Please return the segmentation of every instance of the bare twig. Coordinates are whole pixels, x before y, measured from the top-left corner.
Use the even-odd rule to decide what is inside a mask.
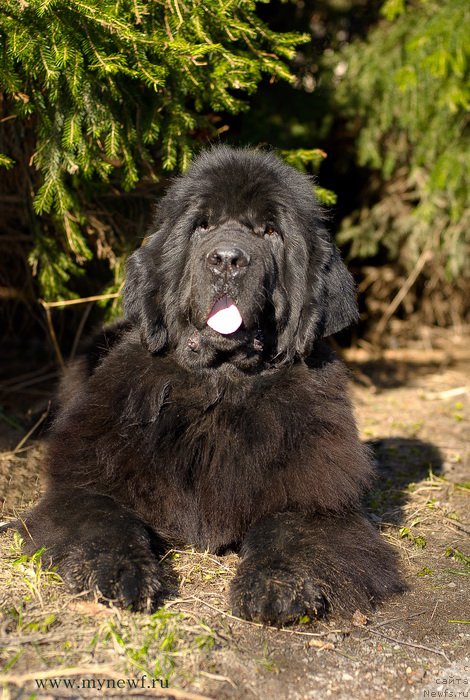
[[[24,436],[13,450],[13,455],[18,453],[19,449],[20,450],[30,437],[46,418],[49,412],[50,408],[50,401],[47,408],[26,435]]]
[[[30,645],[34,643],[39,644],[49,644],[63,640],[63,634],[55,634],[47,633],[45,634],[33,634],[21,636],[12,636],[0,637],[0,646],[4,649],[19,645]]]
[[[469,536],[470,536],[470,531],[468,530],[464,527],[457,523],[452,519],[444,515],[441,516],[444,521],[444,525],[449,528],[452,528],[460,532],[462,532]]]
[[[24,381],[37,378],[39,376],[41,379],[41,376],[45,371],[50,369],[53,365],[49,363],[49,364],[25,373],[5,379],[0,382],[0,391],[8,388],[12,385],[22,385]]]
[[[460,386],[448,390],[437,392],[436,391],[426,392],[423,393],[423,397],[429,400],[444,399],[448,399],[453,398],[457,396],[463,395],[469,392],[469,386]]]
[[[376,327],[375,332],[378,336],[382,334],[387,326],[388,322],[395,312],[400,304],[406,296],[413,285],[416,281],[425,264],[432,258],[432,253],[428,250],[424,250],[419,257],[414,268],[399,291],[394,298],[385,311],[382,317]]]
[[[90,296],[82,298],[49,302],[42,299],[38,300],[45,310],[48,328],[49,332],[57,358],[61,367],[64,368],[65,364],[59,345],[52,321],[50,309],[55,308],[62,308],[68,306],[92,302],[109,299],[115,299],[119,297],[121,292]],[[89,310],[85,312],[79,325],[72,350],[72,358],[73,358],[85,323],[89,313]]]
[[[398,617],[389,619],[383,622],[377,623],[366,628],[370,630],[385,626],[393,622],[402,621],[406,621],[415,617],[421,616],[428,611],[424,610],[419,612],[418,612],[408,616],[403,617]]]
[[[90,302],[116,298],[120,296],[119,292],[115,293],[112,293],[100,295],[96,295],[82,298],[66,300],[59,301],[53,302],[45,302],[44,300],[40,300],[41,305],[48,309],[52,308],[61,307],[85,303]]]
[[[391,642],[401,645],[407,646],[424,650],[434,654],[442,656],[450,664],[451,662],[447,655],[441,650],[436,649],[419,644],[405,641],[391,637],[388,635],[386,635],[381,632],[371,629],[363,628],[371,634],[379,636],[384,639]]]
[[[45,311],[48,328],[51,339],[57,359],[61,368],[64,368],[65,366],[64,360],[61,352],[53,324],[50,310],[50,306],[43,300],[39,300],[39,302],[43,307]]]
[[[92,308],[93,304],[89,302],[86,307],[81,319],[74,339],[73,344],[70,355],[69,360],[73,360],[75,356],[83,331],[85,325]]]
[[[8,287],[0,286],[0,299],[16,299],[22,301],[32,301],[25,294],[22,290],[16,289],[12,287]]]
[[[206,552],[199,552],[195,550],[183,550],[172,548],[160,559],[160,563],[164,561],[167,557],[174,553],[190,556],[195,555],[207,561],[207,560],[211,561],[216,564],[230,573],[233,571],[227,566],[219,561],[214,557],[213,557]]]
[[[236,689],[237,687],[231,678],[227,676],[223,676],[218,674],[211,673],[204,671],[200,671],[200,675],[202,675],[210,679],[215,680],[221,682],[225,682],[229,683],[232,687]]]
[[[246,624],[260,628],[273,630],[277,632],[282,632],[287,633],[290,635],[299,635],[313,637],[322,637],[332,633],[343,633],[343,631],[338,629],[329,630],[325,632],[314,633],[274,627],[260,623],[249,621],[226,612],[214,606],[199,598],[192,596],[192,600],[204,605],[221,615],[237,621]]]
[[[34,377],[26,381],[16,384],[11,384],[7,386],[0,385],[0,390],[6,393],[14,393],[30,387],[34,385],[56,378],[58,374],[58,370],[54,370],[56,371],[41,374],[43,375]]]

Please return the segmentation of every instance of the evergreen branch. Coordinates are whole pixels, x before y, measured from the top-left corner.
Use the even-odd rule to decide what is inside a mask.
[[[87,235],[94,226],[85,215],[84,204],[98,192],[129,191],[144,181],[157,181],[166,171],[187,169],[195,144],[194,132],[217,134],[212,118],[215,110],[235,114],[248,106],[243,97],[254,92],[264,72],[291,81],[290,69],[283,59],[299,42],[297,34],[287,37],[270,31],[255,14],[256,0],[215,0],[209,5],[199,0],[163,0],[151,4],[135,0],[119,4],[112,0],[30,0],[22,5],[14,0],[4,0],[0,7],[0,80],[5,91],[8,112],[5,116],[14,127],[17,141],[25,146],[18,165],[32,171],[33,209],[37,217],[30,263],[46,298],[70,295],[69,281],[82,272],[84,262],[97,253],[103,234],[101,227],[95,238]],[[110,267],[123,271],[119,260],[126,244],[103,242]],[[2,168],[18,166],[7,153],[0,156]]]

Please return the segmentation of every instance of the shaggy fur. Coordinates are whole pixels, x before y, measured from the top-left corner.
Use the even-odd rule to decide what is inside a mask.
[[[173,544],[189,544],[218,553],[237,547],[242,559],[230,591],[233,612],[246,618],[282,625],[306,614],[316,617],[329,609],[347,611],[374,603],[400,588],[393,553],[360,512],[360,498],[372,475],[370,455],[359,441],[346,390],[347,375],[343,366],[321,339],[356,321],[357,313],[353,282],[322,223],[322,215],[307,178],[268,153],[218,147],[198,157],[185,176],[174,182],[160,204],[151,236],[129,260],[124,295],[125,318],[93,338],[86,353],[69,368],[59,394],[60,408],[49,439],[46,495],[26,518],[22,532],[31,551],[42,546],[74,590],[98,590],[102,596],[137,609],[153,608],[162,594],[158,556]],[[215,301],[226,295],[236,303],[244,323],[231,334],[218,333],[206,324]]]

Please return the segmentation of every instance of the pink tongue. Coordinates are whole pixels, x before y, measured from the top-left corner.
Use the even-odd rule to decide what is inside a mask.
[[[212,329],[221,334],[227,335],[235,332],[242,325],[242,317],[237,307],[231,298],[225,295],[215,303],[208,317],[207,323]]]

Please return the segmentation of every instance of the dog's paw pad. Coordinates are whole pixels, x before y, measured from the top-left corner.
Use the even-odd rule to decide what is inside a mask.
[[[252,570],[236,576],[232,584],[231,593],[231,601],[234,614],[245,619],[259,621],[265,624],[271,624],[279,626],[294,622],[306,616],[313,620],[324,615],[328,608],[327,600],[320,586],[291,572],[276,570]]]
[[[68,585],[73,591],[87,593],[109,603],[139,611],[148,611],[153,609],[162,590],[157,562],[150,557],[144,561],[133,561],[125,560],[120,556],[110,556],[108,552],[88,551],[81,551],[75,554],[73,563],[69,560],[63,561],[59,567],[59,571]]]

